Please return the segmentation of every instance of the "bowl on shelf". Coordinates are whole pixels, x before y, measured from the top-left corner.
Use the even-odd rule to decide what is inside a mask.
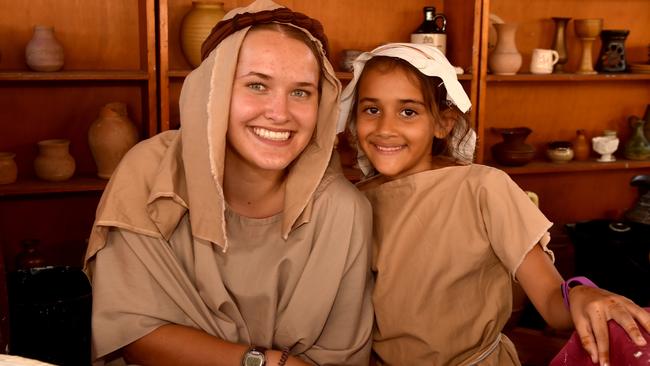
[[[546,152],[547,157],[554,163],[565,163],[573,159],[574,155],[573,147],[571,142],[567,141],[553,141],[548,144]]]

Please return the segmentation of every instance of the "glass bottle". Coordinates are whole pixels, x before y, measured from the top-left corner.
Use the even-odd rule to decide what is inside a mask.
[[[17,269],[25,269],[43,267],[45,264],[45,260],[41,254],[38,248],[39,244],[39,240],[33,239],[25,239],[20,242],[21,249],[17,256],[15,260]]]
[[[411,43],[430,44],[440,50],[444,54],[446,54],[446,17],[442,14],[436,14],[436,8],[433,6],[425,6],[423,9],[424,20],[420,25],[411,35]]]

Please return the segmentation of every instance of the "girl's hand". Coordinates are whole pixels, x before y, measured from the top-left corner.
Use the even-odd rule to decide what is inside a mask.
[[[639,323],[646,331],[650,332],[650,314],[627,298],[602,289],[583,286],[572,287],[569,293],[571,315],[577,332],[580,338],[583,347],[589,354],[593,362],[598,363],[602,366],[609,365],[609,343],[608,320],[614,320],[624,329],[636,345],[645,346],[646,342],[639,328]]]

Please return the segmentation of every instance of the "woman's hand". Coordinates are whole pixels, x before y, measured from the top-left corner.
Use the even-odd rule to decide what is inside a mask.
[[[650,314],[627,298],[602,289],[583,286],[577,286],[570,289],[569,295],[571,316],[583,347],[589,354],[594,363],[598,362],[601,366],[609,365],[609,332],[607,322],[614,319],[627,333],[636,345],[641,346],[646,345],[646,341],[642,335],[638,325],[641,325],[646,331],[650,332]]]

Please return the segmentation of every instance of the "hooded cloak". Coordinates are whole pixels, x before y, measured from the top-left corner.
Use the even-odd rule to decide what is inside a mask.
[[[223,191],[224,161],[231,92],[239,50],[250,27],[246,27],[225,38],[185,80],[180,97],[181,130],[162,133],[138,144],[126,155],[107,186],[99,204],[85,259],[85,270],[93,283],[93,356],[100,363],[111,358],[112,353],[163,325],[171,323],[194,327],[227,341],[275,348],[290,347],[292,353],[314,364],[353,365],[367,364],[373,317],[370,299],[372,278],[369,272],[371,223],[371,210],[367,201],[342,175],[339,162],[333,151],[341,85],[320,47],[323,64],[318,119],[312,140],[287,171],[284,209],[279,215],[261,219],[242,217],[228,208]],[[268,0],[258,0],[247,7],[235,9],[223,17],[228,20],[239,13],[278,9],[280,6]]]

